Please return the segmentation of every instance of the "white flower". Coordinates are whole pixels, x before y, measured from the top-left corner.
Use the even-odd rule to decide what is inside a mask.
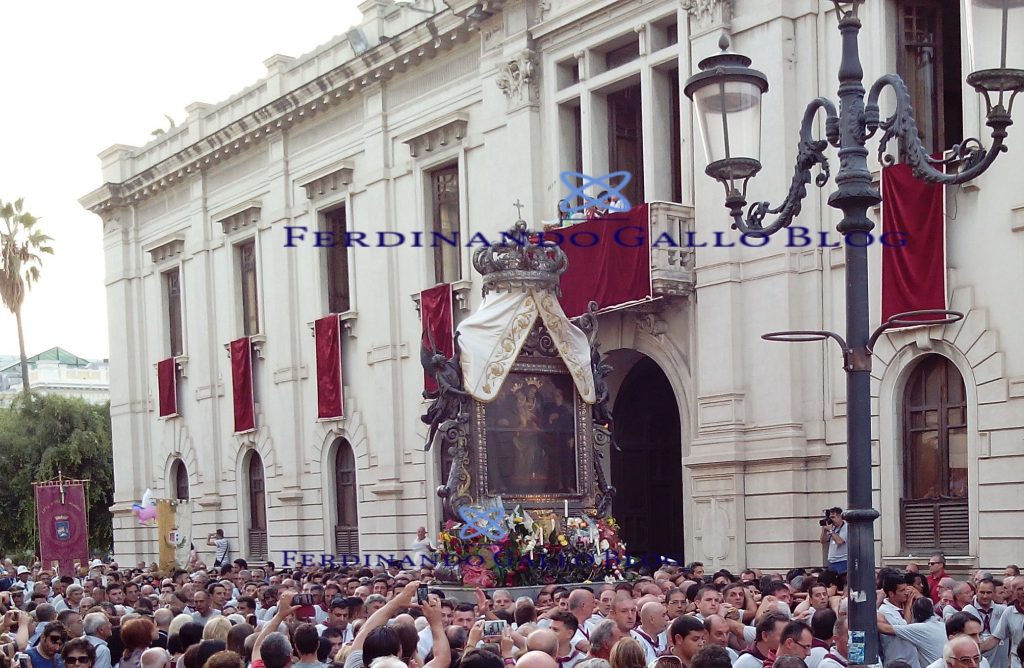
[[[600,543],[600,550],[605,551],[609,549],[610,545],[607,539],[602,539]]]

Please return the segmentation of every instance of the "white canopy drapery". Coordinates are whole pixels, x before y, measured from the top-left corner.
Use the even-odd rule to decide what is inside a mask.
[[[579,394],[585,403],[594,404],[596,399],[589,343],[585,334],[568,319],[555,296],[545,289],[501,292],[492,291],[485,295],[482,306],[458,326],[460,354],[465,390],[480,402],[489,402],[495,399],[516,360],[527,337],[539,316],[549,332],[560,356],[570,373]]]

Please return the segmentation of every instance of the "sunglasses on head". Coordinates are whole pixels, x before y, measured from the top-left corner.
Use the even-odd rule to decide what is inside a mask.
[[[64,659],[64,662],[69,665],[79,664],[87,664],[91,663],[89,657],[84,655],[79,655],[75,656],[69,656]]]

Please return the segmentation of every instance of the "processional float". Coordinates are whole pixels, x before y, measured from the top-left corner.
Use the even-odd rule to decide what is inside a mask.
[[[436,491],[443,501],[445,523],[440,535],[440,572],[467,584],[507,586],[590,580],[614,575],[623,549],[614,520],[609,514],[615,489],[608,485],[602,462],[613,442],[606,378],[612,368],[602,362],[597,343],[596,302],[574,325],[559,305],[559,279],[568,266],[567,255],[520,219],[496,244],[475,250],[472,266],[483,276],[483,302],[456,328],[454,355],[448,359],[426,340],[420,360],[438,387],[422,420],[429,426],[426,448],[444,447],[451,460],[445,484]]]

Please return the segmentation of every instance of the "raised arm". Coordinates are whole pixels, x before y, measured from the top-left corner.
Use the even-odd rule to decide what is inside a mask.
[[[294,612],[299,609],[299,606],[292,606],[291,603],[295,593],[291,591],[283,591],[280,595],[278,603],[278,608],[275,616],[264,625],[257,637],[255,641],[252,653],[252,663],[262,659],[260,651],[261,646],[268,636],[279,628],[281,623],[290,615]]]
[[[423,668],[448,668],[451,664],[451,649],[445,632],[440,609],[434,607],[428,603],[420,606],[424,616],[428,621],[433,641],[433,658]]]
[[[372,614],[362,625],[352,644],[352,651],[361,650],[368,634],[374,629],[382,626],[390,619],[397,614],[398,610],[411,607],[415,596],[416,591],[419,586],[419,581],[412,581],[405,586],[401,592],[397,594],[382,607]]]

